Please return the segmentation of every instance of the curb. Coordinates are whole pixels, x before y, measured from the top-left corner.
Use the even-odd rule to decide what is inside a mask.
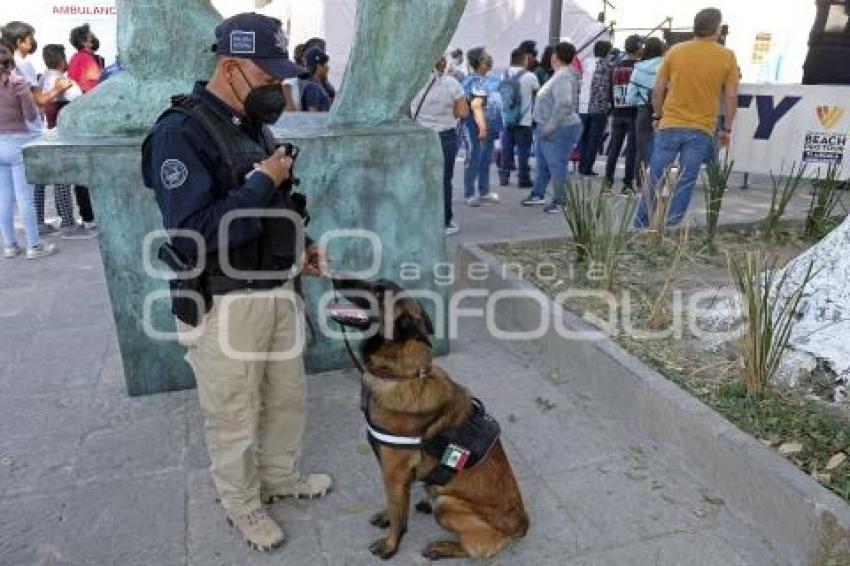
[[[555,332],[549,323],[547,333],[531,341],[554,366],[561,368],[571,388],[600,402],[607,408],[601,418],[610,418],[668,448],[687,462],[695,475],[713,487],[735,513],[742,517],[783,551],[790,563],[814,566],[850,566],[850,506],[783,458],[734,426],[719,414],[643,363],[576,315],[563,309],[531,284],[504,270],[494,256],[471,242],[457,246],[458,288],[487,290],[490,294],[503,293],[494,321],[502,331],[528,332],[538,328],[543,316],[571,331],[595,334],[594,339],[566,339]],[[535,298],[510,295],[530,292]],[[470,278],[470,267],[473,263],[475,276]]]

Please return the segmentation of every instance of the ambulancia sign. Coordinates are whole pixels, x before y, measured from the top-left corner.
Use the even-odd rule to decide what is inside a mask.
[[[117,16],[117,9],[114,4],[107,3],[103,3],[95,5],[88,5],[85,3],[73,3],[69,4],[56,4],[52,6],[52,15],[96,16]]]

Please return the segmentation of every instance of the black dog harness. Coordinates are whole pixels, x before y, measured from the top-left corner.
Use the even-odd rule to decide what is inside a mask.
[[[368,410],[364,412],[367,424],[367,433],[370,444],[376,453],[378,444],[396,448],[421,450],[438,460],[438,464],[425,476],[423,482],[429,485],[443,486],[453,479],[458,472],[472,469],[486,459],[500,435],[500,427],[497,421],[487,413],[483,403],[475,397],[471,403],[471,410],[465,421],[459,426],[444,430],[433,438],[409,437],[396,435],[377,426],[370,419]]]

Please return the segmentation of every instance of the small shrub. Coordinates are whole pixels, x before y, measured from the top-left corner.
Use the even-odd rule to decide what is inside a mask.
[[[689,224],[685,224],[680,236],[680,240],[676,244],[676,248],[671,262],[668,269],[664,282],[655,299],[650,310],[647,325],[651,330],[658,330],[668,323],[670,316],[667,297],[670,289],[676,282],[680,275],[680,267],[684,258],[688,255],[690,238]]]
[[[630,228],[633,221],[636,205],[636,200],[626,198],[620,211],[610,204],[612,200],[604,197],[601,202],[604,209],[598,231],[594,235],[590,255],[590,260],[595,263],[604,267],[604,276],[602,282],[607,290],[613,289],[618,261],[631,236]]]
[[[761,252],[746,252],[739,256],[728,254],[727,258],[730,275],[740,295],[742,312],[745,323],[744,331],[739,340],[739,353],[743,359],[742,380],[749,394],[758,399],[762,399],[776,374],[781,359],[788,348],[791,333],[795,320],[795,315],[806,286],[812,278],[813,262],[809,265],[801,283],[797,288],[789,289],[788,271],[784,270],[779,277],[778,258],[774,256],[769,262]]]
[[[787,206],[796,193],[804,178],[807,166],[804,162],[798,166],[793,162],[788,176],[777,179],[771,171],[772,194],[769,212],[762,223],[762,233],[764,241],[778,240],[778,225],[785,213]]]
[[[823,238],[839,224],[836,213],[838,207],[841,202],[841,191],[844,183],[839,178],[841,171],[840,166],[830,165],[824,178],[818,178],[812,182],[812,194],[810,204],[805,223],[804,237],[811,241],[817,241]]]
[[[708,253],[712,255],[716,254],[715,240],[722,203],[728,187],[728,183],[735,161],[729,161],[727,156],[723,162],[713,161],[707,165],[703,185],[703,190],[705,198],[706,220],[706,246]]]
[[[612,203],[616,202],[600,192],[594,192],[589,182],[581,185],[569,185],[563,208],[566,221],[572,232],[577,254],[577,260],[588,267],[592,264],[604,268],[603,275],[599,280],[609,290],[613,285],[617,268],[617,260],[629,240],[630,228],[634,216],[635,204],[634,199],[626,199],[621,210]]]
[[[566,196],[563,208],[564,215],[572,234],[573,241],[576,247],[577,258],[578,262],[586,262],[592,245],[593,236],[599,222],[599,215],[602,209],[598,202],[602,195],[594,197],[590,183],[586,182],[578,185],[568,182],[566,189]]]

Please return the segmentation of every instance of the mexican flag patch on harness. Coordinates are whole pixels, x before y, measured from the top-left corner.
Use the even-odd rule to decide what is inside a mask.
[[[463,469],[470,456],[470,451],[455,444],[450,443],[445,450],[441,459],[441,464],[458,471]]]

